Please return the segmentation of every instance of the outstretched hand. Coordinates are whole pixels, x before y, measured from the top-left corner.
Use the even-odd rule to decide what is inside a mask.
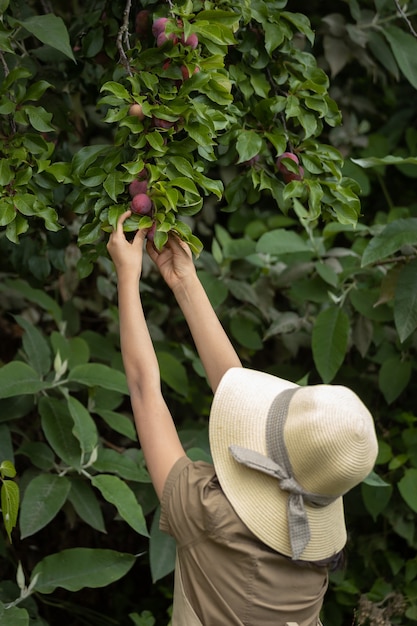
[[[118,220],[116,229],[111,234],[107,244],[107,248],[115,266],[117,274],[128,273],[139,279],[142,269],[143,249],[143,245],[147,229],[139,229],[131,242],[127,240],[123,229],[123,225],[126,219],[131,215],[131,211],[129,210],[120,215]]]
[[[149,255],[158,268],[162,276],[170,288],[173,289],[185,279],[195,273],[195,268],[189,246],[176,235],[171,232],[168,237],[168,241],[160,252],[155,248],[152,242],[148,241],[146,247]]]

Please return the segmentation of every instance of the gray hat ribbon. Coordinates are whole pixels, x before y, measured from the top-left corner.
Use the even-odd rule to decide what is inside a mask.
[[[319,495],[305,491],[293,476],[293,472],[284,440],[284,428],[290,402],[294,394],[300,387],[296,387],[282,392],[274,399],[269,411],[266,424],[266,437],[268,457],[254,450],[236,445],[229,446],[229,450],[236,461],[250,468],[277,478],[280,489],[288,492],[287,516],[292,556],[294,560],[299,558],[310,540],[310,530],[304,502],[308,502],[312,506],[323,507],[335,501],[337,497]]]

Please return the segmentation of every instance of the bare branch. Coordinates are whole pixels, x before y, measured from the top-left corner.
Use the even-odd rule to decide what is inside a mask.
[[[116,43],[120,56],[120,61],[125,68],[129,76],[132,76],[132,71],[125,50],[129,50],[130,46],[128,28],[129,19],[131,7],[131,0],[127,0],[123,15],[123,22],[119,30],[117,37]]]
[[[394,2],[399,13],[401,17],[407,24],[412,35],[417,38],[417,33],[413,27],[413,25],[404,11],[399,1],[400,0],[394,0]]]
[[[0,50],[0,61],[3,67],[5,77],[7,77],[10,72],[3,54]]]

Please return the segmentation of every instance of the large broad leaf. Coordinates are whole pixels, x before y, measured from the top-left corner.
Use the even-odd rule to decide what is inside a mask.
[[[413,87],[417,90],[417,38],[394,25],[388,25],[383,28],[382,31],[391,47],[394,56],[401,71]]]
[[[15,318],[20,327],[25,331],[22,341],[24,349],[30,364],[40,376],[45,375],[49,370],[51,366],[51,351],[47,341],[40,331],[31,323],[21,316],[15,316]]]
[[[270,254],[278,256],[285,254],[290,254],[304,252],[311,252],[307,244],[301,236],[294,232],[283,229],[276,229],[263,234],[260,238],[257,243],[256,249],[258,253]]]
[[[36,15],[25,20],[19,21],[20,25],[33,35],[43,43],[61,52],[75,62],[75,60],[71,46],[68,32],[64,22],[61,18],[50,13],[45,15]]]
[[[330,307],[320,313],[317,317],[313,328],[312,337],[312,348],[314,361],[318,371],[324,383],[329,383],[335,376],[343,362],[347,349],[349,333],[349,319],[346,313],[338,307]]]
[[[386,157],[369,157],[357,159],[351,159],[351,161],[360,167],[364,168],[368,168],[375,167],[382,165],[395,165],[412,164],[417,165],[417,157],[403,157],[391,155],[387,155]]]
[[[183,396],[188,396],[188,382],[186,370],[180,361],[169,353],[161,351],[157,351],[157,357],[161,374],[161,377],[163,381],[178,393]]]
[[[89,412],[76,398],[69,396],[67,399],[69,411],[74,423],[73,433],[80,443],[81,448],[84,454],[89,454],[97,446],[98,440],[98,433],[96,425]]]
[[[417,491],[416,487],[417,483],[417,469],[413,468],[409,468],[411,469],[406,469],[404,475],[398,484],[398,488],[403,498],[406,503],[413,511],[417,513]]]
[[[28,365],[19,361],[13,361],[0,368],[0,398],[7,398],[24,394],[35,394],[49,385],[40,380],[39,375]]]
[[[378,516],[387,506],[391,498],[393,491],[392,485],[385,485],[385,488],[376,488],[363,483],[361,486],[362,496],[365,506],[375,522]]]
[[[89,387],[93,387],[97,386],[116,391],[128,395],[128,389],[125,374],[103,364],[88,363],[86,364],[76,366],[69,372],[68,379],[73,382],[77,382],[85,385]]]
[[[96,494],[86,479],[79,477],[70,477],[71,489],[68,495],[68,499],[81,519],[92,527],[101,532],[106,532],[102,511],[98,500]]]
[[[160,511],[160,507],[158,507],[153,518],[151,529],[149,557],[152,579],[154,583],[161,579],[173,571],[175,566],[176,548],[176,544],[174,538],[168,534],[163,532],[159,529]]]
[[[398,398],[410,382],[412,370],[412,365],[410,361],[401,361],[400,357],[395,356],[387,360],[383,363],[379,372],[378,383],[380,389],[387,403],[390,404]]]
[[[417,327],[417,260],[415,259],[404,267],[399,274],[396,288],[394,304],[394,318],[397,331],[400,338],[401,342],[405,341]]]
[[[77,591],[85,587],[92,588],[104,587],[122,578],[131,568],[135,562],[135,556],[111,550],[83,548],[73,548],[48,556],[39,562],[33,570],[31,579],[38,575],[35,586],[35,590],[41,593],[52,593],[58,586],[71,591]]]
[[[9,608],[5,608],[3,603],[0,601],[0,622],[1,626],[29,626],[29,615],[26,609],[21,608],[13,606]]]
[[[29,301],[35,303],[50,314],[58,325],[62,319],[62,310],[55,300],[48,295],[43,289],[37,289],[30,286],[26,281],[19,279],[14,279],[12,280],[5,280],[0,286],[0,290],[11,290],[16,291]]]
[[[27,486],[23,496],[20,514],[20,526],[22,539],[32,535],[47,525],[57,514],[61,509],[67,498],[71,485],[70,481],[66,477],[45,473],[34,478]]]
[[[73,434],[74,422],[69,413],[68,407],[64,399],[45,397],[39,401],[39,414],[40,412],[43,431],[48,442],[58,457],[70,467],[80,469],[83,459],[82,451],[79,442]]]
[[[377,235],[370,241],[363,254],[361,263],[362,267],[379,261],[386,258],[399,250],[406,245],[417,245],[417,218],[409,218],[407,219],[399,219],[390,223]]]
[[[145,536],[149,536],[146,526],[146,524],[141,505],[138,502],[133,492],[124,481],[117,477],[105,474],[92,477],[92,484],[101,491],[104,498],[116,507],[120,516],[138,533]]]

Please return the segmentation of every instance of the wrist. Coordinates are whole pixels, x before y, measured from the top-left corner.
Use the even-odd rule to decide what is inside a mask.
[[[196,271],[190,274],[183,277],[175,283],[172,287],[172,291],[176,299],[179,304],[184,301],[188,301],[197,296],[203,288],[201,283],[198,277]]]

